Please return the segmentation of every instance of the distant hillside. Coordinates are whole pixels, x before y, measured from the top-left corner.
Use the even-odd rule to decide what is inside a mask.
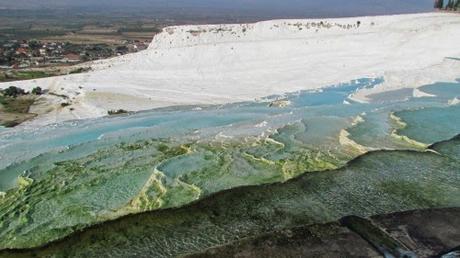
[[[101,0],[97,1],[87,0],[17,0],[13,1],[0,1],[0,9],[32,9],[93,8],[104,7],[104,9],[110,8],[117,11],[123,11],[122,7],[131,10],[136,9],[145,11],[163,9],[176,10],[180,10],[185,13],[190,12],[207,13],[212,16],[216,10],[222,13],[233,15],[247,14],[252,15],[276,17],[319,17],[367,15],[381,14],[405,13],[431,11],[433,7],[433,0],[351,0],[347,1],[339,0],[286,0],[282,1],[274,0],[134,0],[130,1],[120,0]]]

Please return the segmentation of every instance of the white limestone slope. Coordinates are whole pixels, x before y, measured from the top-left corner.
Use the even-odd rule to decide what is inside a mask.
[[[278,20],[238,25],[214,25],[169,27],[154,38],[148,50],[94,63],[92,72],[81,74],[21,82],[0,84],[0,88],[14,85],[29,89],[35,86],[47,88],[56,93],[68,95],[72,100],[73,112],[67,108],[59,108],[39,118],[35,123],[46,123],[75,118],[85,118],[105,115],[111,109],[141,110],[174,105],[205,104],[214,104],[256,99],[270,95],[322,87],[364,77],[384,77],[385,83],[373,89],[357,92],[352,98],[366,102],[368,94],[405,87],[415,87],[441,80],[450,81],[460,77],[460,62],[445,57],[460,57],[460,15],[449,13],[428,13],[421,14],[331,19],[297,20]]]

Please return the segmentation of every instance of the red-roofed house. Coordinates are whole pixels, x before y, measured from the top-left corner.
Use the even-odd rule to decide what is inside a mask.
[[[65,62],[72,63],[79,62],[80,60],[80,55],[72,53],[67,53],[69,54],[64,55],[63,61]]]

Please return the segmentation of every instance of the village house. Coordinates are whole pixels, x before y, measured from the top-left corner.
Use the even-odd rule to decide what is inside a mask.
[[[69,63],[73,63],[80,62],[80,55],[72,53],[69,53],[64,55],[64,58],[62,58],[62,62]]]
[[[138,50],[138,49],[137,45],[133,44],[128,44],[127,46],[128,52],[137,52]]]
[[[40,49],[39,50],[39,54],[42,56],[46,56],[47,52],[46,48],[42,48]]]
[[[28,49],[20,47],[21,48],[16,49],[16,55],[22,56],[25,57],[29,57],[30,55]]]

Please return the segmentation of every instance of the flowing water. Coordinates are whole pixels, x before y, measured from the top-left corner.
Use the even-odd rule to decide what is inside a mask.
[[[460,83],[439,83],[420,88],[434,97],[413,98],[413,89],[406,89],[374,95],[368,104],[352,102],[349,96],[361,88],[377,87],[384,81],[380,78],[363,78],[317,91],[306,91],[271,97],[258,101],[215,106],[169,108],[113,117],[68,122],[35,129],[16,130],[4,129],[0,130],[0,191],[6,192],[0,196],[0,248],[23,248],[39,246],[95,224],[142,212],[181,207],[227,189],[280,182],[286,183],[251,188],[240,197],[212,197],[213,209],[229,211],[224,202],[236,209],[225,227],[209,221],[213,215],[205,216],[191,208],[197,214],[183,217],[179,220],[204,234],[194,241],[188,228],[178,226],[176,219],[190,211],[188,207],[159,213],[158,225],[143,232],[134,225],[123,222],[120,227],[129,224],[133,233],[157,235],[156,242],[172,243],[169,252],[161,243],[150,249],[167,254],[179,254],[218,244],[275,227],[332,220],[350,214],[365,215],[424,207],[460,206],[459,187],[458,140],[452,140],[447,150],[437,150],[440,154],[424,152],[431,143],[452,138],[460,132],[460,109],[452,100],[460,97]],[[134,240],[129,237],[121,244],[113,239],[108,242],[115,253],[117,244],[135,246]],[[94,254],[98,248],[83,241],[83,249]],[[368,154],[348,165],[350,161],[368,152],[383,150],[400,150],[400,152],[385,151]],[[246,205],[259,202],[257,210]],[[168,230],[182,229],[173,234]],[[423,155],[423,164],[417,163]],[[216,219],[223,215],[217,211]],[[443,173],[432,173],[438,169]]]

